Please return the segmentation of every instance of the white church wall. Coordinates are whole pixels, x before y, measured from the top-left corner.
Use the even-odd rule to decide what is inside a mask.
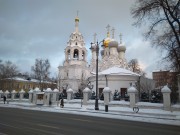
[[[112,93],[114,93],[116,89],[117,90],[120,92],[121,88],[127,88],[127,90],[130,86],[130,83],[134,83],[133,84],[138,81],[138,77],[134,76],[108,76],[107,79],[107,83],[109,88],[111,89]],[[98,88],[105,88],[106,86],[106,79],[104,75],[103,77],[99,77],[98,82]],[[92,85],[94,86],[92,90],[92,91],[96,92],[96,80],[95,76],[92,77],[88,80],[90,80]]]

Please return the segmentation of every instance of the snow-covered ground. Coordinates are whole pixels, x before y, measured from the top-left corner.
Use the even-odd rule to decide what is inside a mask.
[[[139,112],[135,113],[132,108],[129,108],[129,102],[123,101],[111,101],[108,108],[108,112],[105,112],[105,106],[103,105],[103,101],[99,101],[99,110],[94,110],[94,100],[89,100],[89,105],[85,106],[86,105],[81,105],[81,100],[73,100],[69,102],[65,101],[64,108],[60,108],[59,105],[55,104],[50,106],[45,106],[35,105],[30,103],[29,104],[27,100],[25,100],[22,102],[18,101],[9,102],[9,104],[3,104],[3,101],[0,101],[0,107],[19,108],[24,109],[35,110],[52,112],[63,113],[73,114],[80,115],[86,115],[90,116],[101,117],[117,119],[146,122],[164,124],[172,125],[176,125],[180,126],[180,105],[173,105],[171,111],[167,111],[163,110],[163,104],[153,103],[140,102],[136,104],[139,108]]]

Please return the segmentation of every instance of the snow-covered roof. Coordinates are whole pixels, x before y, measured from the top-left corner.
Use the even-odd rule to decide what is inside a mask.
[[[34,90],[36,92],[40,92],[40,90],[37,86]]]
[[[25,93],[25,92],[22,88],[21,91],[18,93]]]
[[[40,94],[44,94],[44,92],[40,92],[36,93],[37,95]]]
[[[162,93],[170,93],[171,91],[166,84],[161,90]]]
[[[66,91],[68,92],[72,92],[74,91],[70,88]]]
[[[133,93],[137,92],[137,90],[134,86],[130,86],[132,87],[128,88],[127,92],[129,93]]]
[[[87,86],[83,91],[84,92],[90,92],[90,90]]]
[[[47,92],[52,92],[52,89],[50,88],[48,88],[44,91]]]
[[[59,90],[58,89],[54,89],[53,92],[59,92]]]
[[[109,68],[99,73],[99,75],[125,75],[136,76],[140,76],[140,75],[129,70],[122,68],[116,67],[112,67],[110,68]]]
[[[14,77],[12,78],[7,78],[5,79],[11,80],[12,79],[13,80],[27,82],[38,82],[39,84],[39,80],[35,79],[32,79],[28,80],[24,78],[18,77]],[[53,82],[46,81],[42,81],[42,83],[51,83]],[[53,84],[55,84],[54,82]]]
[[[17,93],[14,89],[11,93],[15,93],[13,94]]]
[[[7,90],[4,92],[7,94],[9,94],[9,91]]]
[[[111,92],[111,91],[109,87],[105,87],[103,90],[103,93],[106,93]]]
[[[32,89],[27,93],[33,93],[33,89]]]

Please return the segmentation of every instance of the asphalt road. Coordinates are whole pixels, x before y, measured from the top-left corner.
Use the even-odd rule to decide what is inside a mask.
[[[0,135],[180,135],[180,126],[175,126],[156,124],[139,122],[120,120],[111,119],[107,118],[102,118],[85,116],[68,114],[48,112],[28,110],[19,109],[11,108],[0,108]]]

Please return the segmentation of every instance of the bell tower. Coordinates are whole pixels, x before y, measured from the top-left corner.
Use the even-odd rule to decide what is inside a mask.
[[[83,36],[79,31],[79,22],[80,20],[78,16],[78,12],[77,11],[77,15],[75,18],[75,31],[70,34],[70,37],[64,52],[65,54],[65,59],[63,65],[58,67],[59,69],[59,85],[58,83],[59,89],[64,90],[64,86],[66,89],[71,88],[75,91],[79,91],[80,87],[85,80],[89,77],[90,73],[89,72],[87,58],[87,49],[86,49],[84,40]]]
[[[86,66],[87,64],[87,49],[85,47],[85,43],[82,35],[79,31],[79,20],[78,13],[75,19],[75,31],[72,33],[71,33],[69,41],[67,43],[67,47],[65,49],[65,60],[64,64],[65,66],[70,65],[81,65]]]

